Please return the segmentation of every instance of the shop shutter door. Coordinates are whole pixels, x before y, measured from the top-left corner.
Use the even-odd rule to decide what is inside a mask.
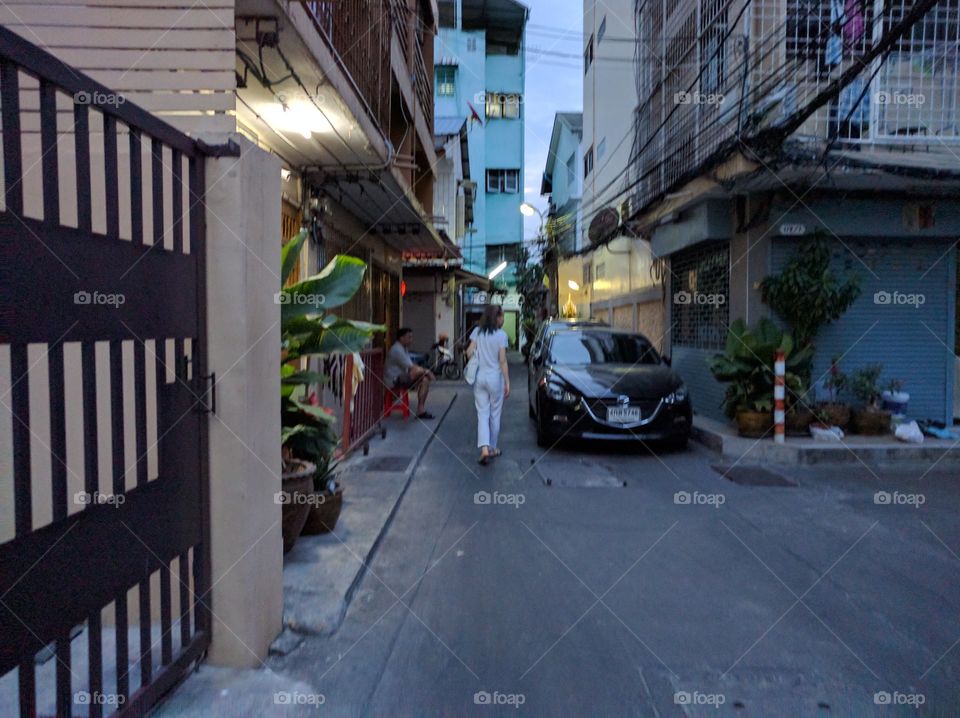
[[[850,310],[837,321],[821,330],[818,336],[814,378],[822,377],[828,370],[831,357],[844,355],[840,365],[847,372],[874,362],[884,364],[882,383],[894,377],[903,381],[905,391],[910,393],[909,415],[915,418],[952,419],[953,370],[953,323],[955,297],[952,276],[955,271],[956,252],[947,241],[906,239],[888,240],[846,240],[834,243],[834,267],[836,271],[856,273],[861,279],[862,293]],[[773,243],[773,266],[776,272],[787,262],[797,245],[795,240],[778,240]],[[922,296],[922,303],[904,303],[904,296]]]

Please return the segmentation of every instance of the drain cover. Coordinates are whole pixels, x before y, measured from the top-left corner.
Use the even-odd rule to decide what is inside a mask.
[[[736,466],[712,465],[711,468],[725,478],[740,485],[793,487],[798,486],[795,482],[779,474],[758,466]]]
[[[413,457],[409,456],[382,456],[369,459],[363,462],[359,467],[361,471],[376,472],[396,472],[400,473],[405,472]]]
[[[536,467],[542,478],[544,485],[567,488],[617,488],[626,486],[626,482],[617,476],[604,466],[592,462],[580,460],[544,459],[537,463]]]

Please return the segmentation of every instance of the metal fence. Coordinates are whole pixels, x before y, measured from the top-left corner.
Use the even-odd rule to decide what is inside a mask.
[[[363,380],[357,383],[355,377],[355,360],[352,354],[347,356],[344,366],[342,430],[341,451],[345,454],[363,443],[365,454],[368,450],[367,440],[380,424],[383,414],[385,388],[383,376],[384,362],[384,353],[382,349],[377,348],[365,350],[359,353],[362,362]]]

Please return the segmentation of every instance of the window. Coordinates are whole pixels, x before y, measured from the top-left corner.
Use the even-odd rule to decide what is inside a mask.
[[[515,265],[518,260],[520,252],[520,244],[516,243],[515,244],[495,245],[487,245],[485,249],[487,270],[490,271],[505,261],[509,264]]]
[[[584,164],[584,178],[588,177],[594,166],[594,151],[592,145],[587,151],[584,156],[583,162]]]
[[[671,261],[673,322],[671,332],[673,345],[710,350],[722,350],[726,342],[729,320],[729,244],[725,241],[717,243],[708,243],[673,254]]]
[[[573,187],[576,180],[576,174],[575,176],[576,169],[575,165],[576,161],[576,152],[571,154],[566,162],[567,178],[568,187]]]
[[[492,193],[517,193],[519,184],[519,169],[489,169],[486,176],[487,192]]]
[[[456,67],[451,65],[438,65],[435,70],[436,78],[435,87],[438,96],[453,96],[455,91],[455,83]]]
[[[456,28],[456,0],[438,0],[438,25],[442,28]]]
[[[601,42],[605,34],[606,28],[606,17],[605,15],[602,21],[597,32],[597,45]]]
[[[703,65],[701,80],[701,91],[705,94],[717,93],[722,89],[725,70],[725,54],[726,48],[724,42],[727,35],[727,9],[728,5],[720,0],[701,0],[701,21],[703,25],[703,30],[700,36],[700,51]]]
[[[486,92],[486,116],[489,118],[504,118],[511,119],[519,117],[519,109],[522,99],[520,94],[512,93]]]
[[[845,28],[848,23],[843,22],[844,4],[839,7],[840,18],[835,23],[831,24],[831,3],[824,0],[787,0],[786,11],[785,49],[789,60],[818,60],[822,57],[829,38],[834,35],[834,27],[837,34],[853,35],[852,29]],[[848,53],[860,52],[857,48],[849,47]]]
[[[582,284],[583,289],[591,285],[592,279],[592,264],[589,262],[584,262],[582,266]]]
[[[586,73],[592,63],[594,57],[593,46],[593,42],[595,36],[591,35],[588,41],[586,48],[584,52],[584,75]]]
[[[597,160],[602,159],[605,153],[606,145],[606,141],[604,136],[597,146]]]
[[[554,334],[550,346],[551,361],[561,365],[615,364],[646,365],[660,365],[660,357],[650,344],[644,337],[632,334],[592,330],[585,331],[561,331]]]
[[[477,38],[473,36],[467,36],[467,52],[477,52]]]

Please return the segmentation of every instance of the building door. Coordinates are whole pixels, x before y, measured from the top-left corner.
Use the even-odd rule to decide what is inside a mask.
[[[822,328],[817,336],[814,379],[825,376],[832,356],[842,356],[841,369],[848,373],[872,363],[882,364],[881,385],[897,378],[910,395],[909,412],[911,416],[952,422],[954,410],[954,322],[951,313],[956,305],[955,273],[956,249],[950,249],[948,240],[899,238],[886,240],[845,238],[843,242],[833,242],[833,268],[839,275],[854,274],[860,277],[861,294],[848,311],[836,321]],[[778,240],[773,243],[773,266],[776,271],[789,260],[799,242],[792,240]]]
[[[435,292],[408,292],[403,298],[403,324],[413,329],[414,337],[413,351],[426,353],[437,340],[435,304],[436,296]]]
[[[517,349],[518,327],[518,312],[509,310],[505,310],[504,313],[504,323],[503,328],[507,333],[509,341],[509,347],[513,349]]]

